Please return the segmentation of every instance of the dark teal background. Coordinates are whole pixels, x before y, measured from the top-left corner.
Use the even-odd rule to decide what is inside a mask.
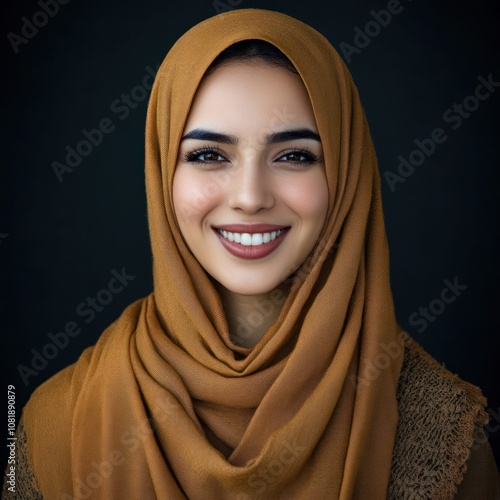
[[[0,259],[2,283],[2,366],[5,384],[16,385],[18,413],[37,385],[75,360],[130,303],[152,290],[151,257],[147,224],[143,170],[146,98],[133,107],[118,102],[158,65],[177,38],[191,26],[217,12],[211,1],[169,2],[161,1],[81,2],[73,0],[59,7],[59,11],[16,55],[6,35],[10,32],[20,34],[24,16],[30,19],[42,8],[35,2],[26,1],[2,7],[2,146],[0,234]],[[407,158],[416,141],[429,137],[435,128],[443,128],[448,137],[393,193],[382,179],[385,214],[391,253],[392,283],[399,322],[433,355],[453,372],[483,389],[493,416],[491,429],[500,428],[498,309],[499,305],[499,130],[500,88],[454,130],[443,118],[445,111],[474,92],[480,75],[500,82],[498,21],[493,2],[463,3],[449,1],[401,0],[402,11],[348,63],[361,94],[378,154],[381,172],[397,172],[399,154]],[[313,25],[340,50],[342,42],[353,44],[356,26],[361,29],[373,18],[369,11],[386,9],[388,1],[240,1],[239,8],[258,7],[282,11]],[[82,129],[91,130],[108,117],[114,127],[72,173],[66,173],[59,183],[51,165],[54,161],[64,162],[66,146],[74,147],[83,138]],[[71,320],[82,328],[59,353],[24,384],[17,367],[31,365],[32,349],[40,350]],[[76,313],[80,304],[108,285],[113,270],[122,271],[136,277],[95,317]],[[409,323],[410,316],[440,296],[445,280],[455,280],[468,287],[426,327]],[[490,442],[500,460],[500,431],[490,432]]]

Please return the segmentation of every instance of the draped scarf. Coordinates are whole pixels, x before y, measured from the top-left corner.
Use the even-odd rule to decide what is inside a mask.
[[[396,390],[402,359],[390,285],[388,250],[382,210],[380,182],[375,153],[358,92],[345,65],[330,43],[310,26],[281,13],[255,9],[240,9],[218,15],[193,27],[175,43],[160,67],[152,89],[147,115],[145,168],[149,225],[153,256],[154,293],[130,305],[78,361],[41,388],[25,409],[27,435],[35,477],[44,498],[195,499],[386,499],[398,416]],[[182,134],[195,93],[208,67],[218,54],[234,43],[249,39],[265,40],[280,49],[296,67],[310,98],[324,153],[329,202],[326,220],[313,251],[290,279],[290,288],[279,317],[253,348],[238,346],[231,339],[221,300],[211,280],[182,240],[172,200],[172,181]],[[36,414],[43,411],[55,423],[42,431],[38,426]],[[41,408],[42,394],[52,393],[51,404]],[[50,473],[57,463],[62,473]]]

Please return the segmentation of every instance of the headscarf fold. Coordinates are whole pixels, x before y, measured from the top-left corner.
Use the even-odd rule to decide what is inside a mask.
[[[284,14],[256,9],[243,9],[221,14],[196,25],[176,42],[159,69],[150,97],[146,129],[146,173],[148,212],[153,256],[154,293],[130,306],[66,374],[69,397],[55,410],[68,438],[60,447],[61,454],[49,460],[70,460],[72,474],[51,482],[39,452],[31,452],[36,476],[45,498],[110,498],[230,500],[269,499],[386,499],[397,420],[396,388],[402,360],[389,277],[389,261],[375,153],[357,91],[342,60],[327,40],[312,28]],[[206,71],[217,55],[235,42],[256,38],[275,45],[294,63],[310,97],[324,153],[329,202],[326,221],[314,250],[295,274],[278,320],[252,349],[232,343],[221,300],[210,279],[184,243],[176,219],[172,195],[172,183],[180,141],[195,93]],[[101,466],[109,462],[111,471],[106,477]]]

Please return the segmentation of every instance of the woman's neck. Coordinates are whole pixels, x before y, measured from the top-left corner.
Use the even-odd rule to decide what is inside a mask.
[[[278,318],[285,300],[289,291],[289,286],[283,283],[268,293],[256,295],[243,295],[231,292],[219,284],[215,284],[218,290],[222,300],[231,338],[234,343],[240,346],[249,348],[254,347],[268,329]]]

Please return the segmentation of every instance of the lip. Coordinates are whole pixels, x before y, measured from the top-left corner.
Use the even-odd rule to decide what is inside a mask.
[[[240,258],[247,259],[259,259],[271,254],[279,247],[286,237],[290,228],[289,226],[284,226],[265,224],[227,224],[229,225],[213,226],[212,229],[225,249],[233,255]],[[246,246],[235,242],[231,242],[218,233],[218,229],[230,232],[245,233],[251,234],[271,232],[281,230],[285,231],[273,240],[267,243],[255,246]]]
[[[261,223],[257,224],[240,224],[226,224],[217,226],[213,226],[214,229],[218,229],[223,230],[230,232],[245,233],[253,234],[258,233],[263,233],[277,231],[282,229],[286,229],[288,226]]]

